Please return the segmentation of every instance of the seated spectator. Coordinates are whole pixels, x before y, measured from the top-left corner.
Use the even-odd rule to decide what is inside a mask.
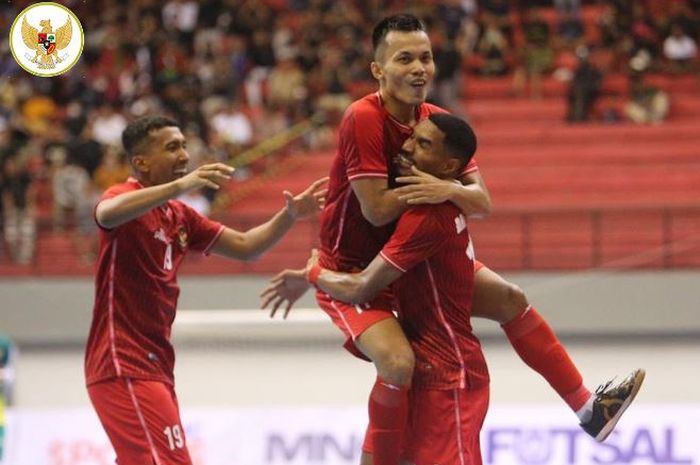
[[[679,72],[689,71],[693,65],[692,60],[697,57],[697,47],[695,41],[687,35],[680,25],[674,24],[671,28],[671,34],[664,40],[663,47],[663,52],[664,56],[668,61],[669,67],[669,71],[678,73]]]
[[[235,153],[248,146],[253,142],[253,136],[252,125],[249,118],[243,111],[240,104],[237,100],[231,100],[213,116],[210,122],[215,138],[224,143],[229,144]]]
[[[100,164],[96,169],[92,177],[94,185],[99,192],[103,192],[113,185],[126,181],[131,173],[130,167],[125,161],[123,155],[117,147],[113,146],[109,146],[106,150]]]
[[[584,47],[580,47],[576,50],[579,61],[577,68],[575,69],[568,95],[568,111],[567,120],[571,122],[582,122],[590,119],[592,109],[599,95],[602,81],[602,72],[589,60],[589,51]]]
[[[625,112],[629,119],[638,124],[658,124],[664,121],[668,115],[670,103],[667,93],[660,89],[652,85],[646,84],[643,73],[635,73],[631,75],[630,99],[625,106]]]
[[[506,58],[509,52],[509,45],[506,37],[501,30],[491,21],[487,21],[484,26],[484,30],[482,36],[477,45],[477,52],[485,59],[479,72],[486,76],[499,76],[505,74],[508,70],[508,65]]]

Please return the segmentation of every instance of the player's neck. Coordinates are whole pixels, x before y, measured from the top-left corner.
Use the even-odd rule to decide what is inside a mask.
[[[384,92],[380,89],[380,94],[382,101],[382,103],[386,111],[399,122],[406,125],[411,126],[415,125],[416,121],[416,106],[407,104],[399,101]]]

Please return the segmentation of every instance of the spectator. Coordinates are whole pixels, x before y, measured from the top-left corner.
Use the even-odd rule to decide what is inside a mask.
[[[112,104],[107,103],[103,103],[98,109],[92,120],[92,126],[93,136],[96,141],[103,145],[121,145],[120,136],[127,123],[125,117],[116,111]]]
[[[589,60],[589,51],[584,47],[577,48],[577,55],[579,59],[578,65],[574,73],[568,95],[568,111],[567,120],[571,122],[582,122],[590,119],[592,109],[599,95],[602,79],[602,72]]]
[[[106,147],[105,152],[100,164],[96,169],[92,177],[95,186],[98,192],[103,192],[113,185],[126,181],[130,174],[130,169],[128,165],[125,161],[120,149],[114,146]]]
[[[483,34],[477,45],[477,52],[484,57],[483,65],[480,69],[481,74],[488,76],[499,76],[505,74],[508,70],[508,65],[506,59],[509,52],[509,44],[503,32],[491,21],[485,21]]]
[[[1,176],[4,180],[4,189],[1,200],[4,205],[3,209],[5,214],[4,225],[5,241],[12,259],[18,264],[28,264],[32,261],[35,249],[36,229],[36,221],[33,200],[31,193],[32,178],[30,166],[33,158],[39,156],[39,148],[37,142],[30,142],[20,147],[15,147],[16,151],[5,156],[2,161]]]
[[[638,124],[659,124],[665,120],[668,114],[670,103],[667,93],[656,87],[645,82],[644,73],[633,73],[630,78],[631,82],[630,91],[630,99],[625,107],[625,112],[629,119]]]
[[[533,8],[527,11],[527,19],[523,25],[523,31],[525,38],[525,43],[521,52],[521,61],[515,72],[513,80],[513,91],[516,96],[523,95],[528,78],[530,83],[530,96],[534,99],[542,99],[542,75],[553,66],[554,53],[550,41],[550,28],[548,23],[542,19],[539,9]]]
[[[249,118],[242,110],[240,103],[236,100],[232,100],[227,104],[211,119],[211,127],[218,138],[224,143],[231,145],[235,152],[239,152],[243,148],[247,147],[252,143],[253,139],[252,125]]]
[[[669,67],[669,71],[676,73],[688,71],[692,69],[693,61],[697,56],[697,47],[695,42],[691,37],[686,34],[680,25],[674,24],[671,28],[671,34],[664,40],[663,47],[664,56],[668,61]]]

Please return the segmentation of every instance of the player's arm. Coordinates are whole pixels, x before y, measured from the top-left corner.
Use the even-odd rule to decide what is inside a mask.
[[[453,202],[466,216],[481,216],[489,214],[491,210],[491,199],[485,182],[478,171],[473,171],[462,176],[459,182],[439,179],[412,166],[413,175],[398,177],[397,182],[407,184],[394,190],[400,201],[405,202],[409,205],[428,204],[436,204],[448,201]]]
[[[314,182],[304,191],[295,197],[288,191],[283,192],[286,204],[282,209],[266,222],[247,231],[242,232],[226,227],[212,248],[214,253],[241,260],[254,260],[280,240],[289,230],[298,219],[305,218],[317,212],[323,207],[326,191],[323,187],[328,178],[323,178]]]
[[[360,204],[363,215],[371,224],[378,227],[385,225],[395,220],[404,212],[407,207],[405,203],[399,197],[396,191],[387,187],[387,182],[386,178],[376,178],[371,177],[351,180],[351,186]]]
[[[369,301],[376,296],[379,292],[397,279],[402,275],[401,271],[387,262],[381,255],[377,255],[369,265],[362,271],[358,273],[342,273],[321,268],[316,264],[308,267],[308,279],[321,290],[337,300],[355,304],[361,304]]]
[[[219,163],[215,163],[202,166],[183,177],[164,184],[146,187],[138,190],[124,193],[102,201],[97,205],[95,214],[98,224],[107,229],[111,229],[139,217],[169,200],[177,197],[183,193],[205,187],[217,189],[229,180],[235,168]]]

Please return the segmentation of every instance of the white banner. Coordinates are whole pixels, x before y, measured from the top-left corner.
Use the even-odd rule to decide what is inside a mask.
[[[645,406],[636,404],[626,413],[618,427],[604,444],[595,443],[579,428],[574,414],[558,406],[499,406],[490,409],[482,435],[482,452],[485,465],[606,465],[619,464],[642,465],[700,465],[700,405]],[[366,407],[289,408],[262,407],[258,408],[184,409],[183,420],[190,451],[195,465],[357,465],[366,424]],[[89,409],[41,410],[23,410],[8,411],[1,465],[114,465],[114,454],[95,414]]]

